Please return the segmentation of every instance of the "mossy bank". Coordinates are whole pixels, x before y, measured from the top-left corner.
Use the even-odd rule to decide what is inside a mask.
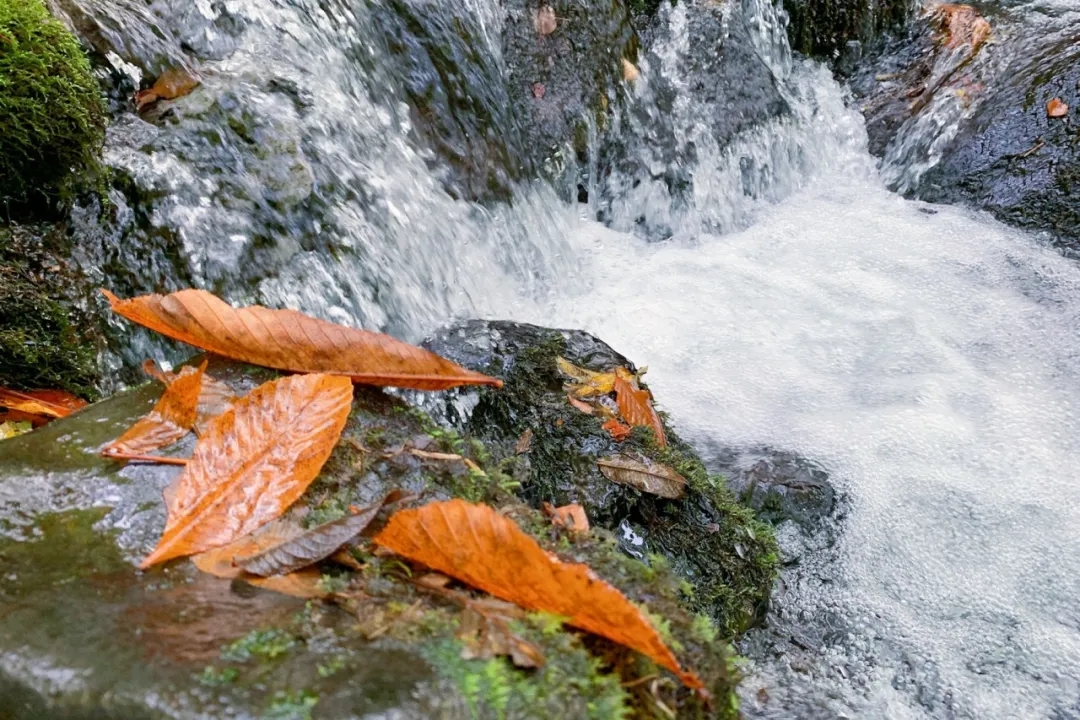
[[[14,216],[52,214],[61,205],[67,203],[98,166],[97,156],[104,139],[105,111],[99,87],[78,42],[61,23],[50,16],[42,0],[4,0],[0,5],[0,125],[4,130],[0,137],[0,201],[6,214]]]

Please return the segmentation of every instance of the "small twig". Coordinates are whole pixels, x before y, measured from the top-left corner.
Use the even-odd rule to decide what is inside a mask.
[[[190,460],[183,458],[179,458],[160,456],[125,453],[118,451],[102,452],[104,457],[119,460],[138,461],[181,466],[186,466]]]
[[[642,684],[644,684],[658,678],[658,674],[653,674],[647,675],[630,681],[624,682],[620,685],[625,689],[632,688]]]
[[[460,461],[465,460],[462,455],[457,454],[425,451],[413,448],[408,451],[409,452],[409,453],[419,458],[446,461]]]

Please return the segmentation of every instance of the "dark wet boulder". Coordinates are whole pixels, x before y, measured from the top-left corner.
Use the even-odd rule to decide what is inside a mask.
[[[360,548],[354,555],[364,566],[358,572],[326,561],[318,568],[317,600],[283,596],[238,577],[230,580],[201,573],[185,558],[140,573],[134,566],[155,544],[164,523],[163,489],[176,478],[180,468],[105,460],[95,452],[154,404],[161,386],[149,384],[119,394],[17,439],[0,441],[0,674],[0,716],[19,720],[263,717],[334,719],[389,714],[402,718],[541,717],[647,717],[654,704],[645,682],[625,688],[623,674],[644,675],[657,671],[651,663],[608,642],[560,628],[543,615],[528,615],[514,624],[515,632],[539,647],[546,661],[542,669],[520,670],[503,658],[465,659],[460,604],[406,582],[401,561]],[[709,620],[688,610],[683,580],[658,560],[645,564],[621,552],[615,536],[598,528],[586,538],[572,537],[514,498],[517,459],[500,456],[479,439],[441,426],[402,399],[374,389],[357,388],[352,412],[340,444],[289,517],[308,527],[344,516],[349,506],[367,503],[395,487],[418,493],[418,502],[459,496],[499,507],[548,550],[570,561],[584,562],[662,621],[663,634],[680,645],[680,659],[700,673],[719,704],[720,717],[735,717],[727,644]],[[243,393],[275,375],[269,371],[213,360],[208,372]],[[688,718],[713,717],[688,690],[661,689],[662,700]],[[186,456],[195,442],[190,437],[165,453]]]
[[[426,343],[429,348],[465,366],[504,379],[502,391],[471,390],[449,395],[433,412],[486,443],[494,455],[516,462],[522,485],[517,493],[532,505],[577,503],[583,506],[592,522],[616,534],[625,553],[644,560],[660,557],[693,587],[691,606],[712,616],[721,628],[733,636],[753,624],[767,601],[778,557],[770,530],[738,503],[721,477],[709,474],[694,451],[665,423],[668,448],[659,448],[650,430],[636,428],[629,439],[618,443],[601,427],[602,420],[570,406],[555,359],[561,356],[578,366],[597,371],[610,371],[620,366],[633,370],[634,364],[598,339],[581,331],[555,330],[511,322],[471,321],[439,332]],[[636,453],[674,468],[689,482],[685,498],[670,501],[608,480],[595,461],[618,453]]]
[[[818,464],[795,454],[765,447],[740,450],[722,448],[704,451],[706,466],[711,470],[723,474],[739,501],[752,508],[760,519],[774,525],[790,520],[805,529],[812,530],[834,514],[837,507],[837,497],[826,470]]]

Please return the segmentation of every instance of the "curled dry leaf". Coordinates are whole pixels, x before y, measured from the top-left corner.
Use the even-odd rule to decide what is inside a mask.
[[[589,533],[590,525],[584,508],[576,503],[558,507],[554,507],[550,503],[544,502],[542,508],[544,514],[551,518],[552,524],[556,527],[563,528],[576,535],[584,535]]]
[[[14,412],[5,413],[3,419],[15,422],[30,421],[36,426],[53,419],[65,417],[87,405],[87,402],[65,391],[59,390],[41,390],[21,391],[0,387],[0,408]]]
[[[670,499],[679,499],[685,494],[686,480],[671,467],[644,459],[644,461],[620,454],[598,460],[597,464],[600,470],[606,477],[614,482],[632,487],[647,493]]]
[[[227,545],[193,556],[192,561],[200,571],[227,579],[240,578],[257,587],[300,598],[312,598],[323,597],[327,594],[320,588],[321,573],[316,570],[303,570],[285,575],[263,578],[249,575],[236,565],[236,560],[249,556],[277,543],[283,542],[302,533],[302,527],[292,522],[279,518],[264,525],[251,534],[246,535]]]
[[[354,514],[326,523],[248,556],[235,559],[236,564],[249,573],[264,577],[286,574],[318,562],[332,555],[363,532],[372,522],[384,506],[399,502],[407,497],[407,492],[395,489],[378,501],[360,509]]]
[[[204,373],[197,405],[197,416],[194,426],[196,433],[200,435],[204,434],[209,421],[227,410],[239,395],[227,384]],[[144,372],[149,376],[168,386],[176,377],[175,373],[167,372],[160,369],[153,360],[145,360],[142,366]]]
[[[557,18],[554,8],[549,5],[543,5],[533,13],[534,28],[538,34],[545,36],[554,32],[557,28]]]
[[[615,374],[614,388],[616,393],[616,401],[623,420],[631,426],[642,426],[652,428],[658,445],[663,448],[667,446],[666,437],[662,423],[653,405],[651,393],[647,390],[638,388],[636,378],[631,374],[620,367]]]
[[[556,364],[559,371],[565,376],[572,381],[570,391],[574,397],[581,399],[605,395],[614,391],[615,373],[600,373],[576,366],[561,356],[556,358]]]
[[[260,386],[211,423],[206,434],[197,443],[193,457],[174,486],[165,531],[155,551],[141,563],[142,569],[171,558],[200,552],[226,544],[277,517],[303,494],[331,453],[348,418],[353,394],[348,378],[316,374],[285,377]]]
[[[206,366],[205,360],[199,368],[187,366],[167,384],[165,390],[151,411],[141,418],[117,439],[103,448],[102,455],[117,457],[121,456],[142,455],[171,444],[183,438],[193,426],[197,418],[197,408]]]
[[[636,65],[626,58],[624,57],[621,61],[621,68],[624,81],[628,82],[632,82],[638,79],[640,72]]]
[[[514,452],[519,455],[527,453],[530,450],[534,434],[531,428],[527,428],[516,441],[514,448]]]
[[[461,655],[462,659],[488,659],[498,656],[509,656],[516,667],[528,669],[543,667],[545,661],[542,651],[536,646],[512,632],[508,623],[503,619],[487,615],[472,606],[467,606],[461,614],[457,637],[463,644]]]
[[[1059,98],[1054,98],[1048,101],[1046,108],[1048,117],[1051,118],[1061,118],[1067,116],[1069,111],[1069,106]]]
[[[355,382],[381,386],[402,387],[423,390],[440,390],[467,384],[502,386],[501,380],[465,369],[435,354],[385,335],[337,325],[290,310],[274,310],[258,306],[234,308],[207,291],[189,289],[165,296],[151,295],[123,300],[103,289],[114,311],[132,321],[175,339],[232,359],[282,370],[350,376]]]
[[[610,418],[602,424],[602,428],[610,434],[615,441],[620,442],[625,440],[631,433],[632,428],[615,418]]]
[[[531,610],[547,612],[566,617],[569,624],[636,650],[673,672],[690,688],[702,690],[704,686],[695,674],[680,667],[678,660],[640,610],[616,589],[600,579],[586,565],[564,563],[549,555],[511,520],[485,505],[477,505],[457,499],[397,512],[384,530],[375,537],[375,542],[409,559],[437,570],[497,597]]]

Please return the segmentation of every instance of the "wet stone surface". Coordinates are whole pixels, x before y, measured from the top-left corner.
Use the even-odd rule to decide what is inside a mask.
[[[154,382],[126,391],[0,447],[0,719],[99,718],[358,718],[388,713],[400,718],[519,717],[610,717],[624,706],[636,717],[651,717],[655,706],[645,683],[623,690],[622,680],[656,672],[651,662],[608,643],[552,627],[549,620],[531,614],[514,626],[521,636],[538,645],[548,662],[541,670],[522,671],[501,658],[464,660],[457,634],[459,606],[403,582],[401,561],[358,550],[364,569],[356,573],[324,561],[318,588],[333,600],[308,600],[278,594],[240,579],[224,579],[198,572],[186,558],[140,573],[134,566],[155,544],[166,519],[161,492],[181,472],[177,467],[115,462],[99,457],[98,450],[154,404],[162,388]],[[594,429],[553,428],[553,437],[542,429],[554,408],[530,409],[529,403],[553,401],[546,385],[534,394],[520,375],[517,390],[526,394],[501,403],[481,397],[474,418],[512,407],[517,416],[501,433],[486,424],[491,441],[440,425],[398,397],[358,387],[344,438],[291,516],[308,527],[335,519],[397,487],[418,493],[417,502],[460,497],[502,508],[547,549],[591,568],[662,620],[683,661],[698,671],[716,698],[727,698],[734,688],[724,636],[747,625],[772,581],[771,534],[746,511],[697,494],[682,509],[601,486],[591,461],[579,454],[608,442]],[[598,527],[588,538],[574,539],[514,497],[583,500],[588,487],[602,499],[588,505],[602,519],[630,521],[661,556],[623,553],[616,536]],[[707,540],[709,552],[724,552],[723,593],[699,582],[705,602],[690,598],[698,589],[684,580],[703,569],[701,558],[678,556],[709,520],[726,523]],[[591,336],[573,332],[561,351],[582,364],[629,363]],[[209,372],[243,393],[273,376],[272,372],[212,359]],[[515,336],[522,370],[537,371],[554,331],[532,328]],[[539,447],[560,438],[534,459],[502,451],[502,438],[516,440],[520,421],[535,424]],[[706,717],[706,709],[688,692],[673,685],[661,694],[686,717]],[[546,466],[576,473],[579,479],[558,485],[532,469]],[[493,349],[478,341],[460,346],[490,361]],[[190,437],[164,453],[188,457],[195,441]],[[476,464],[433,458],[423,452],[461,455]],[[712,622],[692,610],[724,608]],[[739,551],[722,543],[743,533]],[[694,469],[691,456],[680,458],[685,470]]]

